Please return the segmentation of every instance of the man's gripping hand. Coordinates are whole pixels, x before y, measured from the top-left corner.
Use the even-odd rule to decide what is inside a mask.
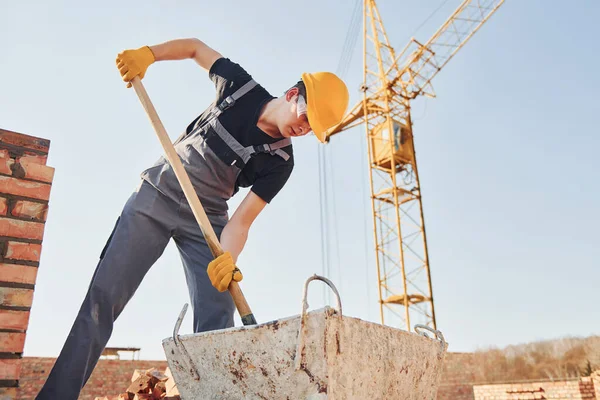
[[[147,69],[151,64],[155,62],[155,57],[149,46],[145,46],[138,49],[132,50],[126,50],[118,54],[116,61],[117,67],[124,81],[127,82],[128,89],[132,86],[130,81],[137,75],[141,80],[145,75]]]
[[[212,284],[219,292],[223,292],[228,289],[229,285],[232,280],[239,282],[244,278],[241,272],[236,266],[230,252],[225,252],[213,260],[208,265],[207,272]]]

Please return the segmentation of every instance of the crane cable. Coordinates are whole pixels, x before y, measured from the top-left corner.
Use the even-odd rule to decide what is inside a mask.
[[[416,28],[411,36],[415,37],[413,36],[431,19],[448,1],[449,0],[444,0],[425,20]]]
[[[355,48],[358,36],[358,30],[360,26],[361,8],[360,6],[362,2],[361,0],[356,0],[351,19],[346,35],[346,36],[338,64],[336,72],[337,75],[343,78],[347,73]]]
[[[327,233],[326,220],[327,215],[326,211],[327,203],[327,191],[323,189],[326,184],[326,178],[323,172],[323,154],[320,143],[317,143],[318,149],[319,184],[319,205],[320,217],[321,251],[322,275],[326,277],[330,278],[329,271],[328,235]],[[323,297],[329,304],[330,298],[325,286],[323,286]]]
[[[340,255],[339,237],[337,229],[337,218],[335,194],[335,189],[329,186],[335,182],[331,157],[328,157],[326,147],[317,142],[318,150],[319,184],[320,218],[321,228],[321,258],[323,275],[327,277],[331,277],[331,272],[332,266],[330,252],[330,230],[329,219],[331,218],[333,223],[333,235],[335,240],[335,244],[337,263],[337,271],[340,281],[342,276],[341,272]],[[362,0],[355,0],[355,4],[336,71],[336,74],[343,79],[347,73],[354,52],[360,25],[360,12]],[[329,203],[328,190],[331,189],[332,193],[333,212],[331,216],[329,212]],[[331,304],[331,293],[324,286],[323,291],[324,299]],[[332,179],[327,179],[329,174]]]

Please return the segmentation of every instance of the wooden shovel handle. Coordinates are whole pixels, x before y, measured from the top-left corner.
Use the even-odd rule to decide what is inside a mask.
[[[176,151],[139,77],[134,77],[131,83],[143,106],[154,128],[166,154],[167,159],[172,167],[203,234],[212,253],[215,258],[224,253],[208,218]],[[255,325],[256,321],[238,283],[232,280],[228,289],[232,297],[244,325]]]

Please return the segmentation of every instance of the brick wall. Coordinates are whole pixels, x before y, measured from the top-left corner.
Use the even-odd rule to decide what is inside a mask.
[[[42,246],[42,242],[54,169],[46,165],[50,142],[47,140],[0,129],[0,398],[15,398],[22,366],[21,357],[24,345]]]
[[[471,354],[459,353],[447,353],[445,373],[438,391],[438,400],[532,400],[540,399],[553,400],[572,400],[576,399],[595,400],[600,400],[600,371],[595,372],[591,378],[584,378],[580,380],[531,382],[506,384],[474,385],[466,381],[461,381],[461,376],[468,380],[472,373]],[[93,400],[97,397],[110,396],[124,392],[129,385],[133,371],[137,369],[143,370],[154,368],[164,371],[168,365],[165,360],[152,361],[100,360],[81,394],[79,400]],[[33,399],[43,384],[55,361],[54,358],[23,357],[22,362],[20,385],[16,396],[17,400]],[[461,364],[464,368],[461,373]]]
[[[591,377],[589,377],[579,379],[559,381],[533,382],[508,384],[476,385],[473,387],[474,395],[474,400],[533,400],[537,399],[554,400],[568,400],[579,399],[592,400],[596,399],[594,384]]]
[[[140,360],[136,361],[122,360],[109,360],[101,359],[98,363],[86,385],[82,391],[79,400],[93,400],[97,397],[110,396],[117,395],[125,391],[131,382],[131,377],[135,369],[146,370],[152,368],[156,368],[163,372],[167,366],[167,361],[152,361]],[[21,400],[29,400],[34,398],[41,388],[47,377],[55,361],[55,358],[47,358],[25,357],[22,360],[22,369],[20,383],[16,399]]]

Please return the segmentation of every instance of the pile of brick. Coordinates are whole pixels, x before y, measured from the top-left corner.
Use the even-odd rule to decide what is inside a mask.
[[[174,380],[168,367],[163,373],[155,368],[144,370],[135,370],[131,379],[131,385],[122,393],[116,396],[95,397],[95,400],[180,400],[180,396],[175,384]]]

